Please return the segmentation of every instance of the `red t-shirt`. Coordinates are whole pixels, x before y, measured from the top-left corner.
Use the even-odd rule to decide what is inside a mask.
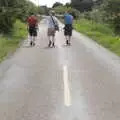
[[[30,16],[27,20],[28,24],[30,27],[34,27],[38,25],[37,24],[38,22],[36,17],[34,16]]]

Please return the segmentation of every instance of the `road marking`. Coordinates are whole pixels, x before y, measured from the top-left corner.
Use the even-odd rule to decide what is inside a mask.
[[[63,73],[64,87],[64,102],[65,106],[69,107],[69,106],[73,105],[71,103],[71,99],[70,90],[68,76],[68,68],[65,64],[65,66],[63,66]]]

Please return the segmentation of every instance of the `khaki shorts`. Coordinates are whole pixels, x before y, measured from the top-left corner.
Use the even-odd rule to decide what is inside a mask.
[[[55,36],[56,31],[55,30],[54,28],[48,28],[48,36]]]

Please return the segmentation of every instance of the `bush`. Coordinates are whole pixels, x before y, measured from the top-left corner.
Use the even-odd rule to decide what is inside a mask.
[[[0,33],[6,34],[10,32],[13,27],[13,26],[15,19],[12,15],[11,17],[11,13],[6,11],[7,12],[2,12],[0,15]]]
[[[21,40],[25,39],[27,35],[26,25],[18,20],[17,20],[13,26],[13,27],[12,31],[10,35],[0,35],[0,63],[5,57],[6,56],[10,53],[14,52],[18,46]]]
[[[0,33],[7,34],[10,32],[11,32],[12,29],[15,21],[17,20],[15,19],[21,19],[19,20],[25,21],[28,16],[29,16],[31,12],[33,12],[37,13],[37,9],[38,10],[36,6],[31,2],[26,0],[18,0],[20,1],[16,0],[0,0]]]
[[[90,20],[82,19],[80,20],[75,22],[74,26],[76,30],[80,32],[85,34],[86,35],[90,37],[97,42],[107,48],[111,50],[119,55],[120,55],[120,38],[119,36],[115,36],[114,32],[113,30],[115,29],[110,28],[108,25],[104,24],[97,23]]]
[[[108,2],[105,7],[106,13],[106,15],[107,13],[109,17],[108,18],[110,19],[108,19],[115,29],[115,32],[119,34],[120,34],[120,0],[108,0]]]

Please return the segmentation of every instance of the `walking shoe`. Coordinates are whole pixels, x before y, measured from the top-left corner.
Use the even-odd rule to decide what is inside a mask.
[[[30,43],[31,47],[33,44],[32,40]]]
[[[55,47],[55,43],[53,41],[52,47],[56,48]]]
[[[49,47],[51,47],[52,42],[50,40],[48,46]]]
[[[67,41],[66,39],[66,45],[70,44],[69,43],[68,39]]]

